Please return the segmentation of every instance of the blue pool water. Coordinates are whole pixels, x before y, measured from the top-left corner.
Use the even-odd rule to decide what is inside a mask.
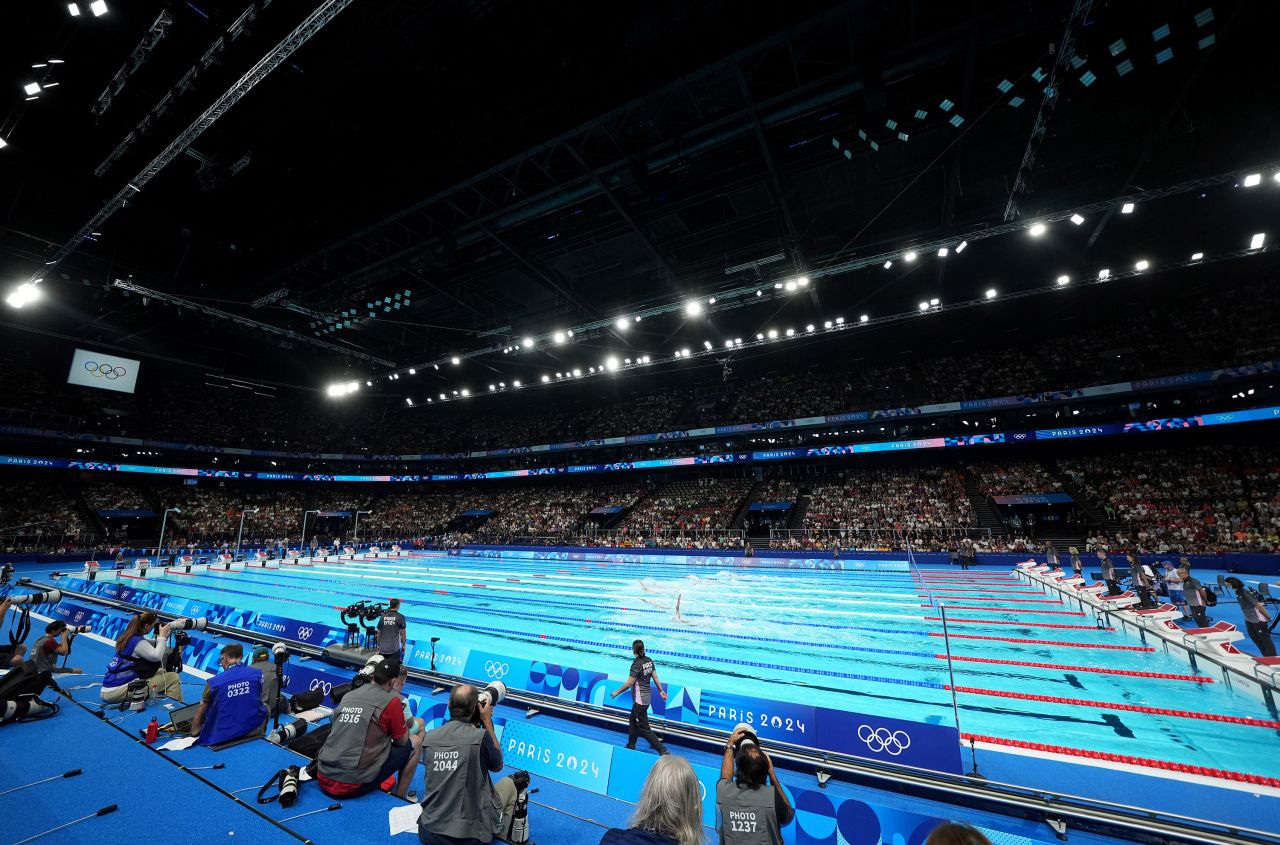
[[[403,558],[155,578],[138,585],[155,592],[338,626],[337,610],[357,599],[402,598],[412,640],[441,636],[441,647],[470,649],[603,672],[625,680],[632,638],[643,637],[665,684],[953,726],[967,733],[1113,753],[1275,777],[1280,776],[1280,733],[1267,727],[1108,708],[1110,703],[1264,719],[1271,718],[1260,702],[1219,682],[1193,682],[1187,664],[1115,631],[1098,629],[1093,618],[1007,573],[916,569],[903,562],[843,561],[844,570],[818,569],[831,561],[770,561],[768,566],[743,567],[743,559],[601,554],[598,560],[557,560],[532,552],[507,552],[499,559],[420,553]],[[955,684],[961,688],[953,705],[940,609],[945,605]],[[1010,698],[1009,693],[1076,699],[1069,703]],[[1154,673],[1177,677],[1143,677],[1122,672]]]

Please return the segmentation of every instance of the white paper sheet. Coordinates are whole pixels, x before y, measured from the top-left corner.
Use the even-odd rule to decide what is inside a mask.
[[[403,833],[417,833],[418,827],[418,820],[421,814],[422,808],[420,804],[414,803],[395,807],[389,811],[389,823],[391,836]]]

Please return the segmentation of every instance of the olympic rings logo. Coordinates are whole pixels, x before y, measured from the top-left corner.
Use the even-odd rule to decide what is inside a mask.
[[[897,756],[909,748],[911,744],[910,736],[902,730],[892,731],[886,728],[872,728],[866,724],[858,726],[857,737],[865,743],[873,753],[886,753],[892,756]]]
[[[298,630],[298,639],[302,641],[310,639],[315,631],[310,627],[300,627]]]
[[[99,363],[91,361],[87,361],[83,364],[85,369],[93,378],[105,378],[109,380],[115,380],[123,377],[127,375],[127,371],[124,367],[113,365],[107,362]]]
[[[486,674],[491,678],[497,680],[502,678],[509,672],[509,668],[508,664],[491,660],[486,662],[485,667]]]
[[[313,678],[309,685],[310,690],[322,689],[326,696],[330,694],[333,685],[318,678]]]

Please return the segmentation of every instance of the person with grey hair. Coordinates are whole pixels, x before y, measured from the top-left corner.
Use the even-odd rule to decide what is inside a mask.
[[[664,755],[657,760],[646,779],[628,829],[612,828],[602,836],[599,845],[703,845],[705,838],[702,822],[702,802],[699,782],[689,761],[676,755]]]

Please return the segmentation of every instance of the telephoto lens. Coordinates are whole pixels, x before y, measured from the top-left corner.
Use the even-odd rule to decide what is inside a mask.
[[[68,626],[67,630],[73,634],[80,634],[89,632],[92,630],[91,626],[85,625],[81,625],[79,626]]]
[[[735,753],[748,745],[760,746],[759,739],[752,726],[745,723],[739,723],[734,730],[736,732],[741,731],[742,733],[737,744],[735,746]]]
[[[483,707],[485,703],[489,703],[491,707],[495,708],[504,701],[507,694],[507,688],[502,681],[492,681],[479,692],[478,699],[479,697],[478,706]]]
[[[55,603],[59,602],[62,594],[58,589],[28,594],[14,594],[9,596],[9,600],[13,605]]]
[[[208,619],[204,617],[198,618],[178,618],[168,624],[171,631],[184,630],[206,631]]]
[[[293,740],[305,734],[308,729],[308,723],[303,719],[297,719],[289,724],[281,727],[267,735],[267,741],[277,745],[286,745]]]

